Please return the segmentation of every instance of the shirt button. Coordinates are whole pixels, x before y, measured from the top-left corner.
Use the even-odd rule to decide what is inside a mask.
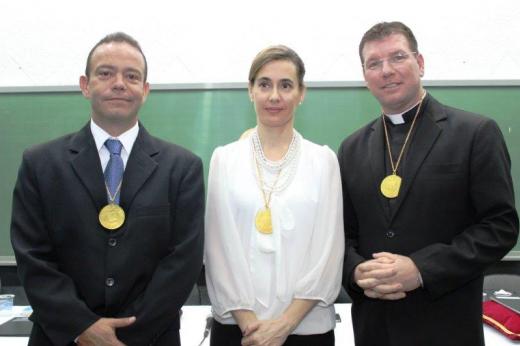
[[[107,278],[105,282],[106,284],[106,286],[111,287],[114,285],[115,281],[113,278]]]
[[[388,230],[386,233],[387,238],[393,238],[395,236],[395,232],[391,230]]]
[[[108,245],[111,247],[113,247],[117,245],[117,240],[114,238],[110,238],[108,241]]]

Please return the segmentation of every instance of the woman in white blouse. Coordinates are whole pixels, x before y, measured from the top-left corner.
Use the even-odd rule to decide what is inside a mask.
[[[334,345],[335,312],[333,304],[340,290],[344,249],[341,185],[338,163],[334,152],[326,146],[320,146],[305,139],[293,128],[295,110],[305,97],[304,75],[305,71],[303,62],[293,50],[284,46],[273,46],[262,51],[254,58],[249,75],[249,95],[254,105],[257,118],[257,127],[245,138],[216,149],[211,160],[208,184],[205,251],[206,277],[215,322],[211,334],[211,346],[238,345]]]

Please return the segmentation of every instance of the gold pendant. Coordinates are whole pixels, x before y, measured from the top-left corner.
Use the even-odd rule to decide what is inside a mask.
[[[402,178],[395,174],[392,174],[387,176],[382,180],[380,187],[380,189],[383,195],[388,198],[394,198],[398,196],[401,184]]]
[[[101,209],[99,213],[99,220],[101,224],[105,229],[110,230],[115,230],[122,226],[125,220],[125,212],[120,206],[116,204],[110,203]]]
[[[272,234],[272,227],[271,212],[269,208],[262,208],[257,212],[255,220],[255,225],[258,231],[263,234]]]

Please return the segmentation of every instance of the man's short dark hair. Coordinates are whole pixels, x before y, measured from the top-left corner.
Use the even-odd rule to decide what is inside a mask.
[[[367,42],[379,40],[383,39],[393,34],[400,34],[404,36],[408,42],[410,48],[412,52],[418,52],[418,44],[414,35],[410,28],[401,22],[396,21],[392,22],[382,22],[375,25],[368,30],[363,36],[359,45],[359,54],[362,64],[364,64],[364,60],[362,52],[364,47]]]
[[[111,43],[111,42],[126,43],[135,48],[140,52],[144,60],[144,83],[147,79],[147,61],[145,56],[138,42],[134,38],[127,34],[122,32],[116,32],[107,35],[102,39],[90,50],[87,60],[85,72],[85,76],[88,78],[90,77],[91,67],[91,59],[94,52],[100,45]]]

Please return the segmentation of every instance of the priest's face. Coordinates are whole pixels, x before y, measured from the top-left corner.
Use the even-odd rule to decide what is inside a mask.
[[[421,82],[421,78],[424,72],[424,59],[422,55],[417,52],[412,52],[405,36],[401,34],[392,34],[382,39],[366,42],[362,50],[363,62],[363,73],[367,87],[380,103],[383,110],[386,114],[394,114],[403,112],[412,107],[419,102],[423,93]]]

